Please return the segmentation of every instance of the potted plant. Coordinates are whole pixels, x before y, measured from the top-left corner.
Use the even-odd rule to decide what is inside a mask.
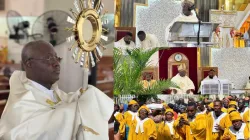
[[[171,87],[174,87],[178,88],[175,84],[170,81],[170,79],[164,80],[160,80],[156,81],[156,83],[150,87],[145,89],[141,83],[141,79],[142,73],[145,68],[149,66],[149,60],[151,56],[155,53],[160,50],[160,48],[156,48],[147,50],[141,49],[143,48],[138,48],[131,50],[126,50],[126,55],[124,55],[120,49],[116,48],[114,48],[114,95],[116,96],[130,94],[144,96],[144,97],[149,96],[146,98],[156,97],[157,94],[162,94],[162,90],[163,91]]]

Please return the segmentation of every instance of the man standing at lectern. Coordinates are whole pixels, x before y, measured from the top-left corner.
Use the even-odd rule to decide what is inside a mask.
[[[215,73],[216,73],[214,69],[210,69],[210,70],[207,77],[202,80],[202,81],[207,80],[214,80],[218,79],[218,78]],[[201,85],[198,92],[198,93],[201,92]]]
[[[198,20],[196,16],[195,12],[192,8],[193,4],[194,6],[194,1],[192,0],[182,0],[182,13],[177,17],[166,27],[165,36],[165,37],[167,44],[168,47],[182,47],[180,46],[176,46],[175,44],[171,43],[172,41],[176,40],[177,36],[178,35],[174,33],[170,33],[170,29],[173,25],[176,22],[180,22],[178,21],[185,22],[198,22]],[[187,46],[190,47],[194,47],[192,46]],[[186,45],[185,47],[187,47]]]
[[[179,89],[175,88],[171,88],[172,90],[171,94],[193,94],[193,93],[195,89],[195,87],[193,83],[189,77],[187,76],[186,75],[186,68],[185,64],[180,64],[182,65],[178,66],[178,71],[179,73],[170,80],[175,83],[178,87],[179,85]]]

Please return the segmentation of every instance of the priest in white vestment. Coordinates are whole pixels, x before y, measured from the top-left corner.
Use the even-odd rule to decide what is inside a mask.
[[[198,24],[198,18],[197,20],[196,14],[194,10],[190,9],[194,4],[193,1],[189,0],[183,0],[182,5],[182,13],[177,17],[169,24],[168,25],[166,28],[165,33],[165,38],[167,45],[167,47],[196,47],[192,44],[188,44],[188,46],[177,46],[173,43],[171,42],[177,40],[177,34],[173,33],[170,33],[170,29],[174,24],[176,22],[197,22]]]
[[[132,35],[133,37],[132,33],[128,32],[123,38],[118,41],[114,43],[114,47],[121,49],[121,52],[122,50],[123,54],[126,54],[126,49],[130,49],[128,50],[135,49],[136,47],[136,46],[133,40],[132,39]]]
[[[219,25],[215,30],[216,31],[213,31],[211,39],[211,42],[214,43],[214,47],[221,48],[219,47],[223,47],[223,40],[221,32]]]
[[[172,90],[171,94],[193,94],[193,93],[195,89],[194,83],[192,81],[187,75],[186,77],[186,68],[185,64],[181,64],[178,68],[179,73],[170,80],[175,83],[179,88],[171,88]]]
[[[245,47],[250,47],[250,27],[247,32],[245,32],[243,37],[245,41]]]
[[[207,77],[203,79],[203,81],[206,80],[217,80],[218,78],[215,73],[215,70],[214,69],[210,69],[210,70]],[[201,87],[200,85],[198,92],[201,92]]]
[[[15,71],[10,78],[10,92],[8,101],[2,115],[0,122],[0,140],[108,140],[108,121],[110,118],[114,109],[114,104],[112,99],[107,96],[102,92],[93,86],[89,85],[85,91],[81,87],[77,92],[65,93],[58,88],[57,81],[59,80],[60,68],[60,59],[56,54],[51,44],[43,41],[34,41],[26,44],[22,52],[22,64],[25,71]]]
[[[250,93],[250,77],[249,75],[249,79],[247,83],[246,84],[245,89],[247,89],[247,93]]]
[[[157,37],[153,34],[147,34],[143,31],[139,31],[137,34],[137,35],[139,39],[141,44],[140,45],[141,48],[147,49],[151,49],[156,47],[160,47],[160,45]]]

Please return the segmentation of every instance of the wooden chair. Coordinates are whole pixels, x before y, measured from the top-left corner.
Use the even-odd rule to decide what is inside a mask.
[[[127,32],[131,32],[133,34],[132,39],[135,43],[136,39],[136,28],[134,27],[116,27],[115,30],[115,41],[119,41],[121,39],[125,36]]]

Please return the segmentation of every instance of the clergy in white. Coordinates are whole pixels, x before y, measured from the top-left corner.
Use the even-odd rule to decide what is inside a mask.
[[[114,44],[115,47],[121,49],[121,50],[125,55],[126,53],[125,54],[126,50],[126,49],[130,49],[128,50],[135,49],[136,47],[136,46],[132,39],[132,35],[133,37],[132,33],[128,32],[127,32],[126,36],[123,37],[123,38],[116,42]]]
[[[217,72],[213,69],[210,69],[210,70],[207,77],[202,80],[214,80],[218,79],[218,78],[215,73]],[[201,91],[201,86],[200,85],[198,93],[199,92]]]
[[[213,31],[211,39],[211,42],[214,43],[214,47],[223,47],[223,43],[222,36],[219,25],[215,30],[216,31]]]
[[[250,77],[249,75],[249,79],[246,84],[245,89],[250,89]]]
[[[169,24],[168,25],[166,28],[165,33],[165,39],[168,47],[180,47],[182,46],[177,46],[171,42],[177,40],[177,34],[173,33],[170,33],[170,29],[176,21],[177,22],[197,22],[198,24],[198,20],[196,16],[195,11],[190,9],[193,5],[194,4],[193,1],[189,0],[182,0],[182,13],[177,17]],[[194,46],[190,44],[189,46],[183,46],[186,47],[194,47]]]
[[[112,100],[102,92],[89,84],[85,92],[81,87],[77,92],[66,93],[59,89],[57,83],[59,79],[60,69],[60,59],[55,52],[51,44],[43,41],[34,41],[26,44],[22,52],[22,64],[25,71],[15,71],[10,78],[10,92],[8,101],[2,115],[0,122],[0,139],[3,140],[108,140],[108,121],[110,118],[114,109],[114,104]]]
[[[186,75],[186,65],[184,64],[182,64],[178,66],[178,71],[179,73],[170,80],[175,83],[179,88],[171,88],[172,90],[171,94],[193,94],[193,93],[195,89],[195,87],[191,79],[187,76]]]
[[[139,31],[137,34],[137,35],[139,39],[141,44],[140,43],[140,47],[144,48],[145,49],[149,49],[157,47],[160,47],[160,45],[157,37],[153,34],[147,34],[143,31]]]

